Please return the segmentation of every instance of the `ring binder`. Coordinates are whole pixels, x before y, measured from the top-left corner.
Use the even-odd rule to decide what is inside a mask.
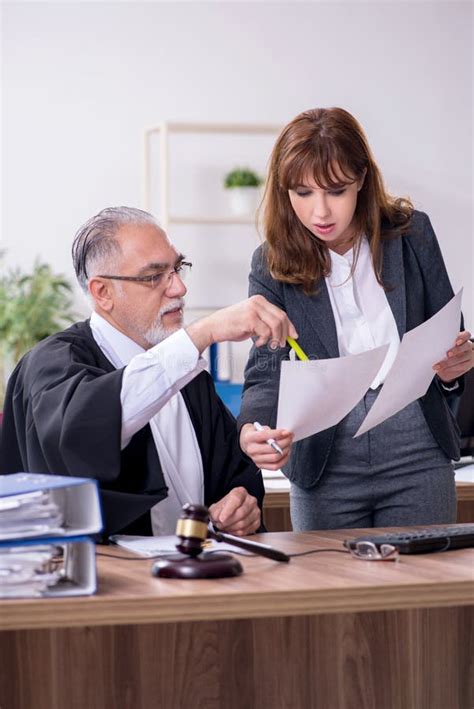
[[[55,597],[93,594],[96,590],[95,544],[89,535],[100,533],[103,526],[97,482],[93,479],[30,473],[16,473],[0,477],[0,595],[2,599],[34,596]]]

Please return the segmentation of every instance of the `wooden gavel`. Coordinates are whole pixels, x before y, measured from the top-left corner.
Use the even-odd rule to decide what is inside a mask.
[[[289,562],[290,556],[265,544],[249,541],[236,536],[209,529],[209,512],[206,506],[186,503],[183,507],[181,515],[177,522],[176,533],[180,540],[176,547],[182,553],[195,558],[203,551],[203,546],[206,539],[210,538],[220,542],[224,542],[255,554],[263,556],[276,561]]]

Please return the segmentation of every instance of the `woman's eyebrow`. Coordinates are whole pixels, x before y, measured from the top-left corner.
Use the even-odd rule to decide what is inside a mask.
[[[334,183],[330,185],[322,186],[317,184],[316,186],[317,189],[328,190],[334,190],[341,189],[353,184],[357,181],[357,177],[352,180],[347,180],[339,182]],[[314,189],[315,187],[304,183],[299,183],[290,189],[296,190],[300,188],[305,189]]]
[[[316,187],[312,186],[302,183],[297,184],[294,188],[290,188],[294,190],[299,189],[307,189],[311,190],[315,189],[321,189],[326,191],[329,190],[334,190],[343,188],[352,183],[343,182],[332,185],[324,186],[317,185]]]

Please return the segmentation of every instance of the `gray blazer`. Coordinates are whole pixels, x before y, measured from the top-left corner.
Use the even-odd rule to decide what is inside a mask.
[[[445,305],[453,294],[439,246],[428,216],[415,210],[408,231],[402,236],[384,241],[382,278],[386,289],[386,295],[394,316],[400,336],[427,320]],[[254,253],[249,280],[249,295],[260,294],[285,311],[299,333],[299,343],[308,356],[325,359],[339,356],[336,327],[325,281],[321,280],[316,295],[306,296],[301,287],[276,281],[270,275],[265,257],[266,245],[262,244]],[[273,353],[267,348],[252,348],[245,372],[245,382],[240,415],[238,419],[239,429],[243,424],[257,420],[272,427],[276,426],[280,365],[282,359],[288,359],[289,348],[282,348]],[[315,485],[323,471],[331,450],[336,426],[294,444],[285,474],[301,487],[309,488]],[[421,407],[429,427],[437,443],[450,459],[459,459],[459,429],[446,400],[447,396],[436,377],[420,401]],[[315,406],[325,406],[323,402],[315,402]]]

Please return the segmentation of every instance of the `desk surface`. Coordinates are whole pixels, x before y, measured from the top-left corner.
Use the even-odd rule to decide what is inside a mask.
[[[115,558],[98,556],[99,593],[95,596],[57,599],[11,600],[3,602],[0,617],[0,629],[53,628],[93,625],[132,624],[292,616],[313,614],[474,605],[474,549],[424,555],[403,555],[398,562],[370,562],[357,560],[348,554],[329,552],[293,558],[288,565],[257,557],[239,557],[244,567],[244,574],[237,578],[193,581],[157,579],[150,575],[151,559],[140,559],[113,547],[99,547],[98,551],[110,554]],[[327,532],[291,533],[275,533],[254,537],[290,553],[317,548],[342,549],[342,540],[360,535],[363,530],[340,530]],[[119,559],[118,556],[128,556],[136,560]]]

